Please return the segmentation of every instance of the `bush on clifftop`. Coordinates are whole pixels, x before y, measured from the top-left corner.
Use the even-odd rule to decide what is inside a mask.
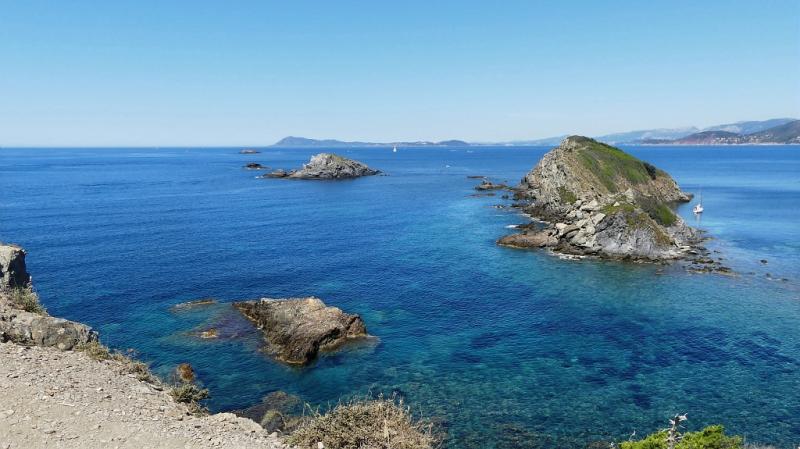
[[[377,399],[356,400],[338,405],[324,415],[317,413],[309,419],[289,437],[289,442],[301,449],[318,448],[321,442],[325,448],[348,449],[431,449],[436,445],[436,439],[433,435],[431,425],[415,420],[411,415],[409,409],[403,406],[402,402],[381,397]]]
[[[723,425],[713,425],[696,432],[688,432],[682,435],[681,439],[674,446],[675,449],[742,449],[742,438],[738,436],[725,436]],[[639,441],[624,442],[619,445],[619,449],[668,449],[670,446],[668,442],[668,431],[664,430],[650,435]]]
[[[28,286],[29,287],[22,287],[4,288],[0,293],[0,295],[5,296],[11,303],[14,307],[25,311],[42,315],[47,315],[46,309],[41,305],[38,294],[34,291],[32,287]]]

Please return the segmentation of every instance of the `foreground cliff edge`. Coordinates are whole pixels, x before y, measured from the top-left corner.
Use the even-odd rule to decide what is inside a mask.
[[[573,255],[590,255],[604,258],[643,261],[661,261],[678,259],[690,255],[701,240],[699,231],[688,226],[674,211],[675,204],[690,201],[691,195],[684,193],[667,173],[616,148],[583,136],[569,136],[560,145],[546,154],[515,188],[515,196],[522,211],[541,221],[541,226],[530,226],[523,232],[506,236],[497,241],[501,245],[523,248],[549,248],[558,253]]]
[[[150,373],[145,364],[111,352],[97,342],[97,333],[84,324],[49,316],[38,302],[25,263],[25,251],[17,246],[0,244],[0,380],[0,449],[62,447],[63,448],[100,449],[115,447],[179,449],[187,447],[202,448],[232,447],[251,449],[283,449],[289,446],[251,420],[228,413],[208,415],[199,410],[195,403],[184,403],[178,393],[199,391],[189,384],[171,389]]]
[[[147,365],[99,344],[97,333],[84,324],[49,316],[39,302],[25,264],[26,253],[20,246],[0,244],[0,401],[0,449],[74,448],[99,449],[114,447],[177,449],[183,448],[302,449],[367,447],[377,449],[433,449],[438,441],[430,424],[413,416],[400,398],[356,398],[336,405],[323,414],[305,405],[300,416],[289,416],[269,409],[244,418],[231,413],[209,414],[199,403],[210,393],[194,384],[194,372],[189,364],[179,364],[172,382],[165,383],[150,372]],[[316,319],[304,320],[307,332],[291,336],[320,338],[304,348],[336,344],[331,334],[342,325],[344,339],[357,338],[366,331],[359,316],[345,314],[336,308],[324,306],[317,298],[283,301],[290,307],[303,311],[310,307],[318,312]],[[190,305],[207,304],[208,299]],[[337,323],[322,323],[329,318]]]

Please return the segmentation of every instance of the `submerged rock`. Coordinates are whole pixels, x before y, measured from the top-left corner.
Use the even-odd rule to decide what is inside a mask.
[[[174,312],[186,311],[201,307],[209,306],[213,305],[217,303],[216,299],[212,298],[200,298],[202,299],[193,300],[177,304],[171,307],[170,310]]]
[[[289,434],[294,430],[302,423],[304,407],[303,401],[297,396],[289,394],[283,391],[275,391],[265,396],[260,403],[254,405],[244,409],[236,410],[232,412],[238,416],[250,419],[260,424],[263,428],[269,432],[279,432],[285,434]]]
[[[549,247],[560,253],[578,255],[595,255],[603,257],[655,261],[681,258],[699,239],[699,233],[685,224],[672,208],[676,203],[689,201],[691,196],[681,191],[677,184],[667,173],[616,148],[585,137],[571,136],[545,155],[532,171],[527,174],[516,188],[515,198],[524,202],[521,207],[526,213],[551,224],[548,230],[525,233],[501,238],[499,244],[518,247]]]
[[[213,328],[211,328],[199,332],[197,335],[202,339],[215,339],[219,337],[217,329]]]
[[[192,383],[195,379],[195,374],[192,366],[188,363],[180,363],[176,368],[175,374],[178,379],[179,380],[184,383]]]
[[[266,167],[259,163],[252,162],[245,165],[245,168],[251,170],[261,170],[268,169],[268,167]]]
[[[267,344],[267,348],[278,360],[290,364],[306,365],[315,359],[319,351],[331,350],[350,340],[367,336],[365,324],[359,315],[345,313],[338,308],[326,306],[318,297],[278,299],[263,298],[259,300],[238,302],[232,305],[262,331]]]
[[[323,180],[349,179],[380,174],[380,170],[375,170],[360,162],[337,155],[329,153],[321,153],[313,156],[308,163],[304,164],[302,168],[293,171],[277,170],[263,176],[269,178],[312,179]]]
[[[475,186],[475,190],[482,191],[491,190],[495,190],[508,189],[509,187],[505,184],[501,183],[495,184],[485,178],[479,185]]]

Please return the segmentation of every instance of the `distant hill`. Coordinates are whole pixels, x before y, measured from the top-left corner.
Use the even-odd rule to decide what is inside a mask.
[[[613,145],[659,144],[684,145],[763,144],[800,144],[798,129],[800,120],[788,118],[777,118],[760,121],[744,121],[701,128],[692,126],[679,128],[660,128],[614,133],[593,137],[598,141]],[[301,148],[382,147],[402,146],[404,147],[494,145],[517,146],[557,146],[567,135],[562,135],[539,139],[521,140],[501,142],[470,143],[462,140],[426,141],[379,142],[343,141],[332,139],[314,139],[302,137],[290,136],[282,139],[271,146],[278,147]]]
[[[793,120],[788,122],[752,133],[744,134],[733,132],[717,130],[699,132],[678,139],[668,140],[645,140],[640,143],[649,144],[699,145],[753,144],[800,144],[800,120]],[[753,123],[751,122],[741,122],[744,123]]]
[[[747,143],[775,143],[800,144],[800,120],[794,120],[782,125],[767,129],[762,131],[749,134],[744,137],[747,141]]]
[[[629,143],[647,139],[668,140],[680,138],[700,131],[697,127],[684,127],[682,128],[669,128],[642,130],[620,133],[609,134],[595,137],[595,140],[601,141],[612,145],[617,144]]]
[[[546,138],[530,140],[523,140],[504,142],[497,143],[498,145],[517,146],[552,146],[559,145],[562,140],[569,135],[560,135]]]
[[[712,131],[732,133],[738,135],[747,135],[756,133],[797,121],[797,119],[787,118],[777,118],[760,121],[744,121],[701,128],[693,126],[678,128],[661,128],[641,130],[607,134],[593,137],[594,139],[611,145],[662,144],[682,144],[681,139],[693,136],[690,140],[707,142],[694,144],[725,144],[724,139],[734,137],[721,134],[703,134]],[[520,146],[524,145],[537,146],[547,146],[558,145],[567,135],[539,139],[523,140],[499,143],[505,145]]]
[[[284,138],[272,145],[275,147],[292,147],[303,148],[324,147],[328,148],[349,147],[373,147],[410,146],[469,146],[470,143],[460,140],[447,140],[438,142],[424,141],[400,142],[387,142],[383,143],[375,142],[347,141],[343,141],[331,139],[326,139],[320,140],[301,137],[290,136]]]
[[[665,140],[666,143],[697,145],[717,144],[724,143],[731,139],[739,136],[739,134],[725,131],[701,131],[681,138],[670,140]]]
[[[745,121],[729,124],[717,125],[705,128],[701,131],[725,131],[733,133],[745,135],[759,132],[795,121],[797,119],[787,118],[778,118],[761,121]],[[682,136],[672,137],[677,138]]]

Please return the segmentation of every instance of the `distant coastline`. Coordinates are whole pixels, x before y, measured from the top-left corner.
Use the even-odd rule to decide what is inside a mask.
[[[717,125],[701,129],[696,127],[650,129],[610,134],[592,137],[597,141],[612,145],[633,145],[637,146],[666,145],[800,145],[800,120],[789,118],[779,118],[760,121],[746,121]],[[269,147],[293,148],[388,147],[452,147],[475,146],[557,146],[567,135],[539,139],[498,142],[472,142],[456,139],[437,141],[407,141],[385,142],[345,141],[334,139],[318,139],[294,136],[285,137]]]

